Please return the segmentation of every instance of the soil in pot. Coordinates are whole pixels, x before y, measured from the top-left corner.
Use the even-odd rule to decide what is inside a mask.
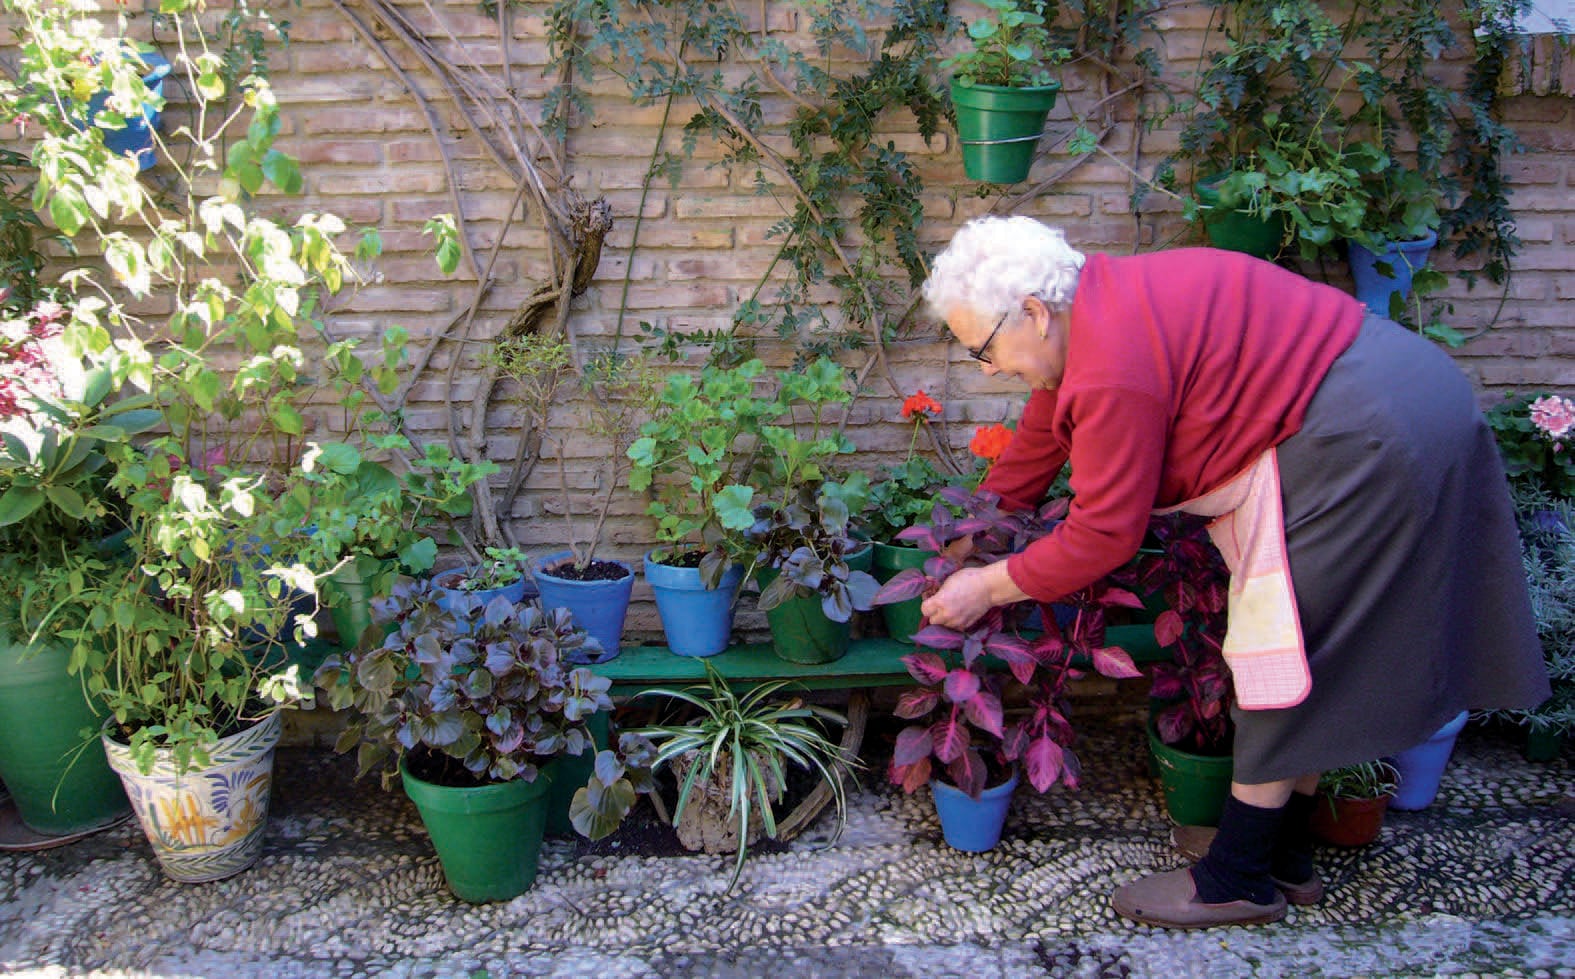
[[[699,568],[708,552],[697,550],[692,550],[679,553],[670,553],[660,560],[653,558],[653,562],[667,567],[692,569]]]
[[[581,581],[614,581],[622,579],[629,574],[626,568],[619,564],[611,561],[593,560],[583,568],[577,568],[572,560],[544,570],[551,576],[566,580]],[[692,566],[698,566],[698,560]]]

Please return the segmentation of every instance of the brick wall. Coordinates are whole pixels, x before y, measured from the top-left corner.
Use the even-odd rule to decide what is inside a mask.
[[[386,252],[368,283],[332,318],[335,333],[373,338],[394,324],[407,328],[419,348],[465,311],[475,284],[463,268],[454,280],[439,275],[420,227],[430,216],[459,209],[468,219],[469,245],[481,257],[495,244],[515,187],[472,133],[460,129],[451,105],[418,58],[383,34],[400,67],[429,100],[438,129],[350,20],[361,4],[303,0],[274,14],[291,22],[289,47],[273,55],[273,85],[283,106],[283,148],[300,159],[307,184],[302,200],[265,200],[283,213],[321,209],[381,230]],[[706,167],[719,153],[703,143],[676,186],[658,180],[641,205],[643,179],[660,132],[663,107],[632,104],[620,80],[605,74],[587,85],[594,111],[576,117],[565,146],[574,188],[612,204],[616,222],[592,287],[575,302],[571,328],[584,347],[629,341],[642,319],[677,330],[721,329],[756,286],[776,250],[767,230],[784,215],[779,200],[755,193],[753,172]],[[1455,355],[1488,401],[1503,389],[1536,386],[1575,392],[1575,99],[1555,93],[1575,87],[1543,72],[1505,102],[1505,119],[1517,127],[1528,150],[1508,163],[1523,246],[1508,288],[1449,286],[1450,324],[1479,335]],[[1175,205],[1151,194],[1133,214],[1125,170],[1096,156],[1017,211],[1063,225],[1075,245],[1090,250],[1126,253],[1197,241]],[[890,350],[891,368],[902,391],[923,387],[945,403],[951,443],[962,450],[975,424],[1005,420],[1019,411],[1023,392],[984,377],[928,323]],[[993,209],[963,177],[956,138],[946,130],[926,146],[910,116],[892,114],[881,135],[912,155],[926,186],[924,243],[938,249],[963,220]],[[496,78],[501,74],[497,24],[467,1],[393,4],[442,51]],[[474,324],[477,337],[491,336],[547,270],[544,235],[531,215],[513,223],[494,269],[498,279]],[[548,77],[543,4],[517,5],[508,44],[513,86],[521,103],[539,117],[541,97],[556,80]],[[870,464],[898,459],[908,446],[908,430],[897,422],[897,399],[883,383],[872,383],[847,429]],[[551,445],[514,513],[515,529],[527,547],[541,550],[561,543],[555,450]],[[1200,3],[1178,3],[1161,14],[1162,50],[1171,65],[1191,65],[1197,57],[1209,11]],[[605,485],[607,447],[570,438],[565,458],[581,528],[588,526],[593,494]],[[1175,128],[1138,134],[1125,108],[1104,146],[1145,173],[1176,143]],[[620,491],[609,523],[604,552],[635,562],[652,539],[639,499]],[[442,438],[444,371],[457,348],[445,343],[433,358],[434,373],[415,392],[407,417],[427,437]],[[1091,77],[1073,72],[1049,126],[1053,137],[1066,135],[1075,109],[1087,109],[1100,97]],[[518,431],[518,413],[504,397],[489,412],[490,451],[507,466]],[[766,29],[775,37],[803,41],[796,10],[772,4]],[[630,621],[631,634],[656,634],[657,622],[642,580]],[[1070,160],[1060,144],[1037,163],[1035,178],[1059,171]],[[557,418],[571,430],[584,406],[566,397]],[[1343,262],[1307,271],[1345,285]],[[458,187],[445,178],[439,141],[462,175]],[[1448,52],[1442,70],[1460,72],[1461,52]],[[786,102],[766,99],[768,117],[781,118]],[[687,119],[694,107],[678,101],[672,119]],[[678,149],[676,126],[664,136],[663,149]],[[454,401],[464,407],[470,390],[463,379]],[[170,115],[179,120],[181,92],[174,91]],[[637,249],[631,252],[637,210],[642,218]]]

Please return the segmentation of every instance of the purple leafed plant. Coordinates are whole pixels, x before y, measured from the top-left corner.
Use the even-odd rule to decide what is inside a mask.
[[[1042,793],[1059,781],[1076,788],[1081,766],[1071,748],[1076,736],[1066,714],[1066,684],[1083,674],[1073,664],[1089,663],[1101,674],[1116,678],[1140,675],[1127,652],[1104,643],[1104,609],[1111,606],[1141,607],[1141,601],[1130,591],[1105,580],[1062,601],[1074,611],[1064,629],[1046,608],[1043,633],[1023,635],[1023,624],[1035,605],[1031,600],[995,607],[965,631],[925,622],[913,640],[920,650],[902,659],[919,686],[900,695],[896,716],[916,722],[900,732],[888,775],[910,793],[933,777],[943,777],[976,799],[987,783],[987,762],[1002,770],[1020,764],[1034,788]],[[943,490],[929,522],[898,533],[899,539],[939,553],[921,568],[900,572],[874,597],[878,605],[934,594],[946,579],[963,568],[993,564],[1048,534],[1066,513],[1067,501],[1056,500],[1035,511],[1005,511],[996,495],[951,488]],[[1027,709],[1008,718],[1002,703],[1012,683],[1019,685]],[[945,554],[947,548],[964,537],[972,539],[972,551],[961,561]],[[962,512],[954,516],[947,504]]]
[[[1221,755],[1230,753],[1232,734],[1229,709],[1233,694],[1230,673],[1222,654],[1229,574],[1217,549],[1208,541],[1204,520],[1181,513],[1153,519],[1148,537],[1159,546],[1146,550],[1111,578],[1145,593],[1162,588],[1168,607],[1154,622],[1157,645],[1172,648],[1172,661],[1153,667],[1151,697],[1165,704],[1154,715],[1160,741],[1197,754]]]

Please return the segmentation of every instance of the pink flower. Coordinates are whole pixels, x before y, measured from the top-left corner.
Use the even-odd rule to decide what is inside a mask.
[[[1534,400],[1529,407],[1530,420],[1547,438],[1557,440],[1570,435],[1575,428],[1575,404],[1568,399],[1549,395]]]

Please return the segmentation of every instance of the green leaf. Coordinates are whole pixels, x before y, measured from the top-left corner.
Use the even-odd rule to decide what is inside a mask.
[[[85,201],[79,192],[69,187],[58,187],[49,204],[50,218],[67,237],[74,236],[88,220],[88,209]]]
[[[12,485],[0,498],[0,526],[8,526],[23,520],[37,510],[45,501],[45,494],[36,488],[17,485]]]
[[[750,486],[730,485],[718,493],[714,501],[713,508],[721,524],[729,530],[746,530],[754,524],[755,519],[751,507],[754,491]]]
[[[303,181],[296,161],[281,151],[270,149],[263,158],[261,168],[268,180],[286,194],[297,194],[302,191]]]
[[[201,74],[197,80],[197,87],[199,92],[205,100],[212,102],[223,98],[225,87],[223,80],[216,72],[208,71]]]
[[[50,501],[59,509],[73,519],[82,519],[86,514],[84,501],[81,495],[69,487],[50,485],[44,490]]]

